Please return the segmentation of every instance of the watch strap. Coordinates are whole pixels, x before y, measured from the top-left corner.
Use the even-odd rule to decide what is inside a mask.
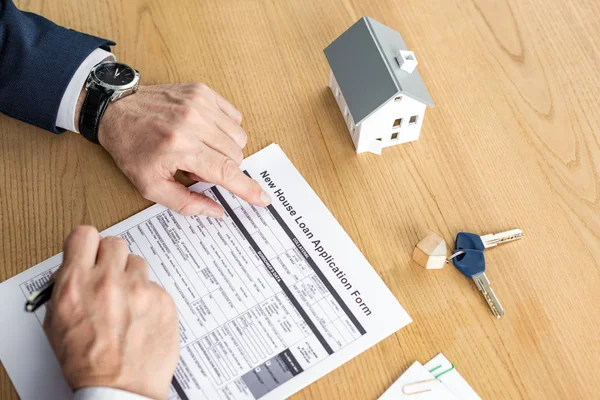
[[[110,100],[111,94],[91,85],[87,90],[85,98],[80,112],[79,123],[80,134],[88,140],[96,144],[99,144],[98,137],[98,127],[103,115]]]

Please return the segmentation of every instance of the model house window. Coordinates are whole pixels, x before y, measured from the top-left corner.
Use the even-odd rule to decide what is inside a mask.
[[[418,116],[416,115],[412,116],[411,116],[409,120],[409,125],[412,125],[417,123]]]
[[[393,132],[391,136],[391,140],[397,140],[398,138],[399,133],[397,132]]]
[[[344,112],[344,116],[347,117],[349,116],[349,111],[347,106],[345,106]]]
[[[394,100],[395,102],[399,102],[402,98],[402,96],[397,96]]]
[[[399,128],[401,127],[402,119],[403,118],[398,118],[400,119],[395,119],[394,123],[393,124],[393,128]]]
[[[336,98],[338,98],[340,93],[339,87],[336,87],[335,94]]]

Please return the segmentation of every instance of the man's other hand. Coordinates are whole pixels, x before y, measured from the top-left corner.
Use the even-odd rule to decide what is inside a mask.
[[[243,157],[242,151],[247,141],[246,133],[241,127],[242,115],[237,109],[212,89],[203,84],[190,83],[186,84],[172,84],[140,87],[135,94],[128,96],[109,105],[99,126],[98,138],[101,145],[110,153],[117,165],[133,183],[145,198],[163,205],[183,215],[204,215],[212,217],[221,217],[224,211],[218,203],[201,194],[192,192],[173,178],[177,170],[184,171],[192,179],[218,184],[252,204],[262,206],[270,205],[270,199],[257,182],[245,175],[239,167]]]
[[[156,399],[166,399],[171,381],[179,356],[179,341],[178,318],[174,302],[167,292],[148,280],[148,266],[142,258],[129,253],[126,243],[121,238],[109,237],[102,239],[94,227],[82,226],[75,229],[65,242],[63,266],[54,274],[55,283],[52,298],[47,307],[44,328],[67,381],[73,390],[93,386],[101,386],[119,389]]]

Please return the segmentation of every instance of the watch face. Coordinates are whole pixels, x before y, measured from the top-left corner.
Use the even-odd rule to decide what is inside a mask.
[[[124,86],[130,84],[134,79],[135,75],[135,71],[130,67],[124,64],[120,63],[112,62],[114,63],[106,63],[101,65],[95,70],[95,74],[98,79],[102,82],[109,85],[116,86]]]

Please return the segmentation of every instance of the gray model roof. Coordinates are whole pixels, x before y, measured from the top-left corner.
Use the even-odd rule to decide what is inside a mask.
[[[433,108],[433,102],[417,70],[409,73],[400,68],[395,58],[400,50],[408,50],[400,34],[392,29],[369,17],[363,17],[327,47],[324,52],[356,124],[358,124],[393,97],[400,93],[405,94]]]

